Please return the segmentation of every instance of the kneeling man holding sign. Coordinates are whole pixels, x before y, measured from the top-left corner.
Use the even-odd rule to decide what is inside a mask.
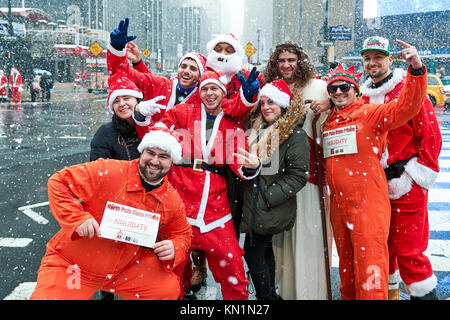
[[[161,128],[156,128],[145,135],[137,150],[141,153],[140,158],[132,161],[105,159],[64,168],[53,175],[48,181],[49,204],[52,212],[62,228],[49,242],[39,270],[36,288],[30,299],[90,299],[97,290],[109,291],[126,299],[178,299],[180,292],[178,278],[171,270],[184,260],[191,243],[192,230],[186,219],[184,205],[179,195],[166,176],[173,164],[181,160],[181,147],[174,132]]]

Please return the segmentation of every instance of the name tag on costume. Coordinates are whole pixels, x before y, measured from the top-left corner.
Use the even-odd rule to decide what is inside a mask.
[[[357,148],[356,135],[356,125],[349,126],[340,128],[326,131],[323,132],[323,141],[324,159],[332,156],[349,154],[353,154],[358,152]]]
[[[106,205],[100,226],[101,237],[113,240],[129,243],[146,247],[152,247],[155,243],[159,228],[160,214],[142,210],[108,201]]]

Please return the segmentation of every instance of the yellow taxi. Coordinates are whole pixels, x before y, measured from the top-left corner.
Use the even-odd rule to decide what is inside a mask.
[[[440,79],[437,75],[433,74],[428,74],[427,91],[428,96],[430,99],[434,107],[443,107],[445,102],[445,94],[444,87]]]

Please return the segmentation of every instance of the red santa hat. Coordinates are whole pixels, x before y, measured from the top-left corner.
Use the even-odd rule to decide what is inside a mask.
[[[149,132],[145,134],[142,140],[138,146],[138,150],[141,154],[145,148],[158,148],[164,150],[170,154],[172,159],[175,164],[180,163],[182,156],[182,147],[180,143],[180,138],[176,131],[170,130],[165,127],[161,126],[156,126],[151,128]]]
[[[109,91],[107,103],[110,111],[114,114],[114,110],[112,104],[118,96],[132,96],[138,99],[143,99],[143,94],[131,80],[122,75],[123,74],[118,73],[113,76],[108,78]]]
[[[220,87],[224,92],[226,95],[227,91],[225,85],[227,81],[226,77],[219,71],[211,67],[206,67],[205,71],[201,77],[200,80],[199,90],[200,89],[205,85],[209,83],[213,83]]]
[[[205,58],[202,54],[194,52],[190,52],[186,54],[179,60],[178,68],[181,65],[182,61],[186,59],[187,58],[193,59],[197,64],[200,72],[200,75],[202,75],[205,69],[206,61],[206,56]]]
[[[227,43],[231,45],[239,56],[244,57],[244,51],[241,44],[240,44],[238,40],[232,33],[228,33],[228,34],[219,35],[214,38],[208,42],[206,46],[207,50],[207,52],[211,52],[218,43]]]
[[[290,88],[284,80],[280,79],[281,80],[276,80],[265,85],[263,87],[260,92],[260,96],[265,96],[269,98],[282,108],[288,108],[292,99],[292,94]]]

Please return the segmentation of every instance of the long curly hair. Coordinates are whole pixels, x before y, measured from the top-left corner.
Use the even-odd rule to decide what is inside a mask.
[[[282,78],[278,68],[278,64],[277,60],[281,52],[290,52],[296,54],[298,57],[298,66],[296,71],[294,75],[296,82],[295,86],[297,90],[298,89],[303,88],[310,80],[314,78],[316,74],[316,70],[310,58],[300,45],[293,41],[290,40],[278,45],[277,45],[274,51],[270,57],[264,70],[264,79],[266,83],[268,83]]]

